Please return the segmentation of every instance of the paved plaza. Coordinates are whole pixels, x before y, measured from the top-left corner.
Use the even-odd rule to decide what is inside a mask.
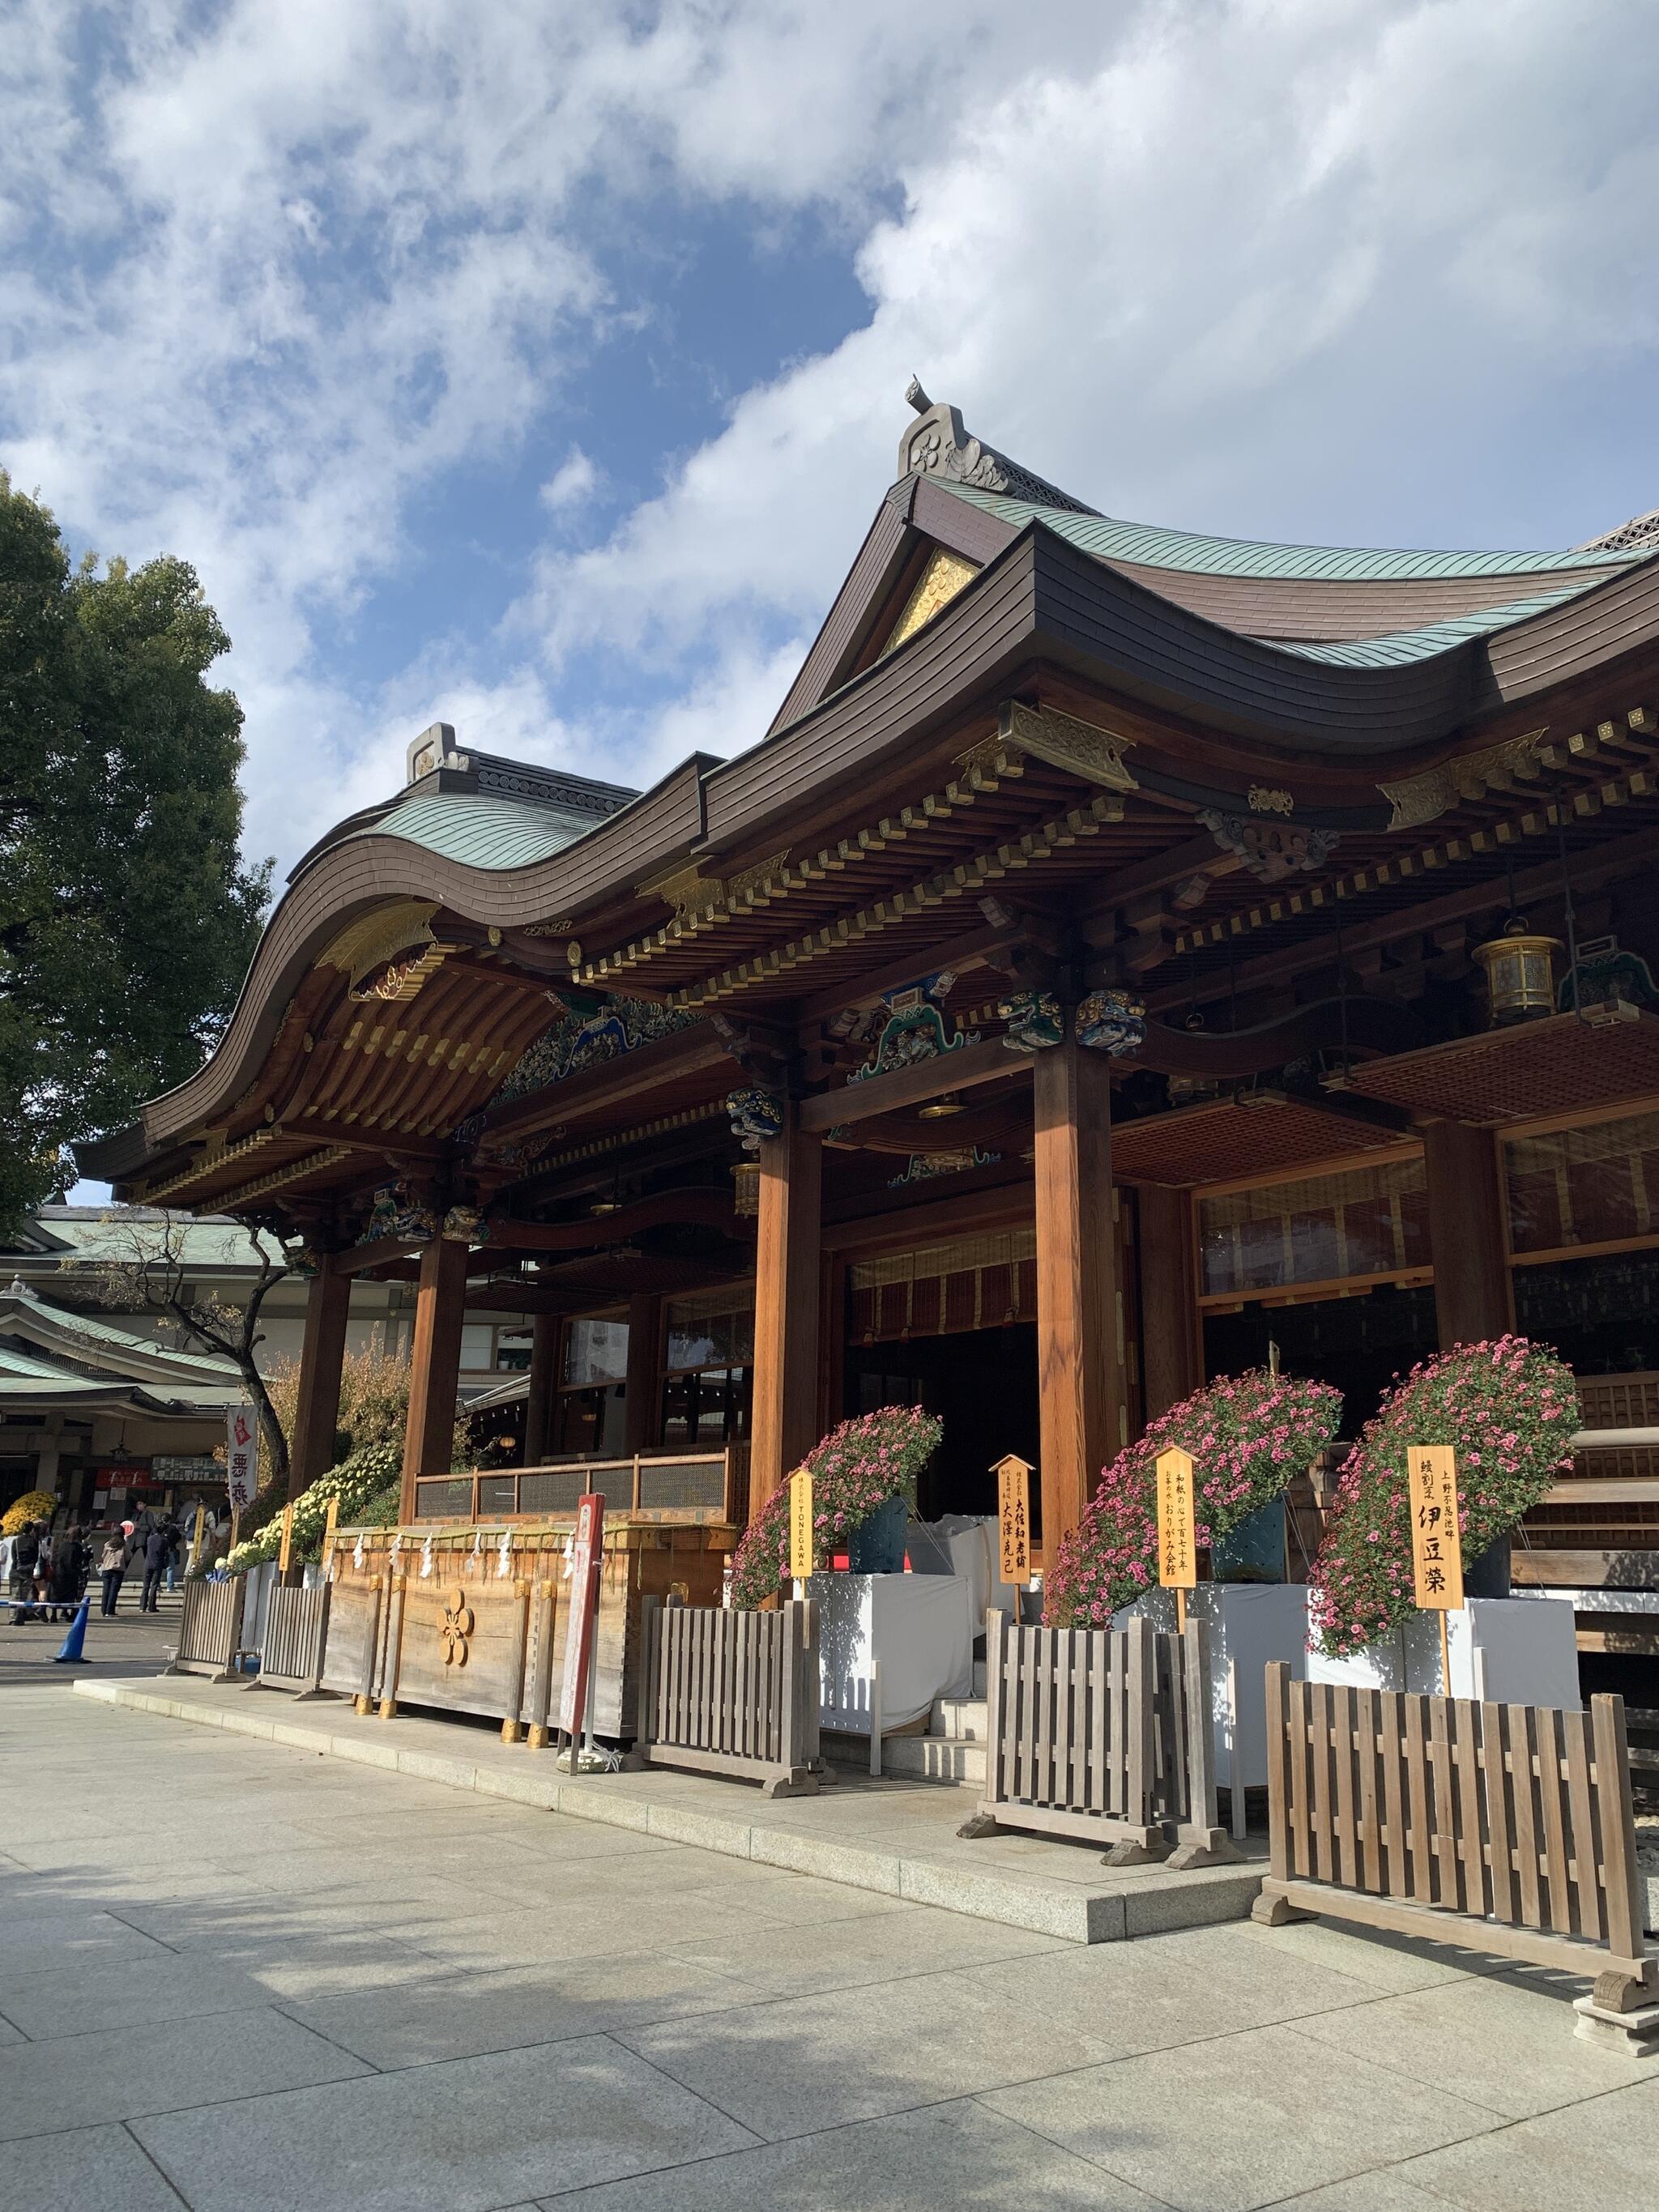
[[[1313,1925],[1270,1931],[1245,1922],[1091,1947],[329,1756],[73,1696],[23,1630],[0,1633],[0,2207],[211,2212],[479,2212],[574,2197],[599,2212],[1005,2206],[1060,2212],[1227,2212],[1290,2203],[1307,2212],[1650,2210],[1659,2196],[1659,2071],[1574,2040],[1570,1984],[1547,1974]],[[166,1626],[136,1621],[104,1638],[103,1668],[152,1672]]]

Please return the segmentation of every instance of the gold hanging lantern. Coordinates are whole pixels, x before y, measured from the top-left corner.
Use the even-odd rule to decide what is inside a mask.
[[[1523,925],[1513,925],[1501,936],[1475,948],[1473,956],[1486,976],[1492,1024],[1503,1025],[1553,1013],[1556,1005],[1554,957],[1562,949],[1559,939],[1527,933]]]
[[[745,1160],[736,1164],[732,1170],[734,1188],[734,1211],[738,1217],[756,1218],[759,1210],[760,1164],[757,1161]]]

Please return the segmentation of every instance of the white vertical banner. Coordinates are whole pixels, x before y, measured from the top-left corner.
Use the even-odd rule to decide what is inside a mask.
[[[234,1511],[239,1513],[252,1504],[258,1488],[258,1443],[256,1410],[252,1405],[245,1404],[230,1407],[228,1417],[228,1451],[227,1471],[229,1502]]]

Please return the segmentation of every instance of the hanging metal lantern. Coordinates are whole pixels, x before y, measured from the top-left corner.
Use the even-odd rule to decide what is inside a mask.
[[[760,1166],[758,1161],[746,1160],[739,1163],[732,1169],[734,1188],[734,1212],[739,1217],[753,1218],[757,1216],[759,1208]]]
[[[1550,1014],[1556,1010],[1554,958],[1562,948],[1559,939],[1528,933],[1523,925],[1513,925],[1501,936],[1475,948],[1473,956],[1486,975],[1492,1024],[1503,1025]]]

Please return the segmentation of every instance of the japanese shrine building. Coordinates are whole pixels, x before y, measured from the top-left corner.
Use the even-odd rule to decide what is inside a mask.
[[[1113,520],[968,434],[958,413],[915,391],[896,474],[773,725],[726,761],[696,756],[642,793],[477,753],[441,724],[411,745],[405,788],[333,829],[293,871],[220,1048],[193,1078],[81,1158],[125,1199],[233,1215],[303,1241],[313,1269],[294,1483],[327,1467],[349,1282],[371,1273],[418,1286],[404,1499],[447,1467],[463,1308],[537,1316],[524,1457],[746,1446],[751,1512],[842,1413],[919,1397],[945,1418],[946,1443],[923,1512],[991,1507],[990,1462],[1012,1449],[1038,1466],[1044,1536],[1074,1522],[1101,1468],[1155,1411],[1278,1343],[1286,1364],[1343,1385],[1351,1435],[1391,1374],[1434,1346],[1524,1327],[1655,1420],[1659,1224],[1659,513],[1568,552],[1347,551],[1208,538]]]

